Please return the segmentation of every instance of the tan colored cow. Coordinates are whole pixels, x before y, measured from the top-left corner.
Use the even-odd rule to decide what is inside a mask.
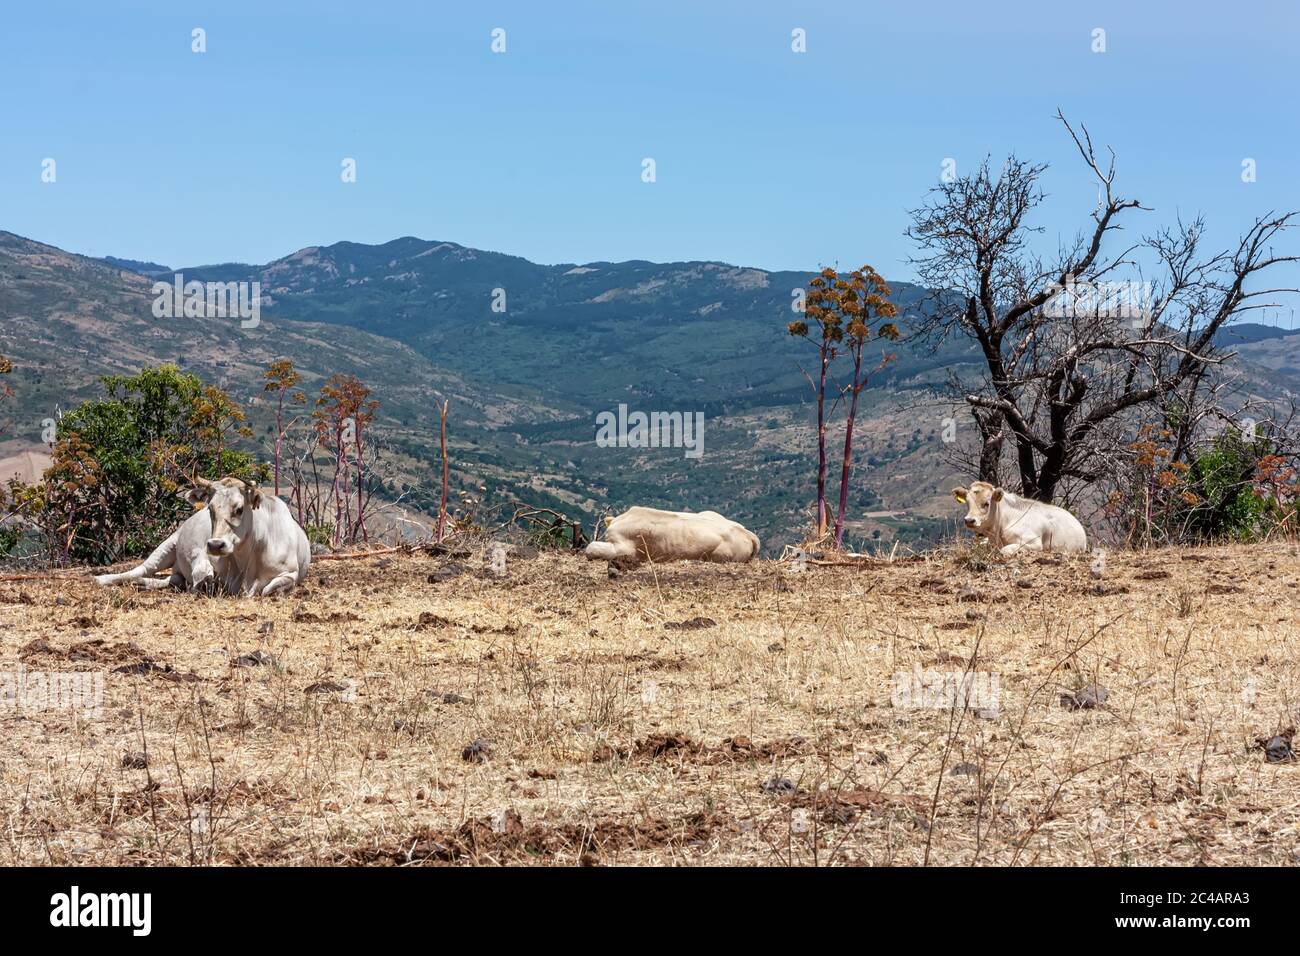
[[[1044,551],[1082,552],[1087,550],[1086,534],[1082,525],[1072,514],[1060,507],[1015,495],[987,482],[975,481],[969,488],[959,487],[953,490],[954,499],[969,506],[964,525],[978,535],[984,537],[1006,557],[1023,550]]]
[[[584,551],[589,560],[606,560],[620,567],[634,566],[648,560],[656,563],[680,560],[701,560],[721,563],[750,561],[757,555],[760,545],[758,537],[739,524],[711,511],[697,513],[665,511],[646,507],[633,507],[615,518],[606,520],[605,540],[591,543]]]

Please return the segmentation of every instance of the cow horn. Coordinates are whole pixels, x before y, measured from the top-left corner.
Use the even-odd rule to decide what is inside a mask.
[[[196,475],[191,478],[191,482],[197,487],[211,488],[216,483]]]

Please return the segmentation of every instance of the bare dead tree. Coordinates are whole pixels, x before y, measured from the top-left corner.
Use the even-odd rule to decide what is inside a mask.
[[[1094,482],[1136,410],[1152,407],[1178,420],[1186,448],[1213,388],[1214,370],[1233,357],[1214,344],[1219,330],[1237,315],[1270,305],[1264,298],[1295,289],[1249,288],[1260,273],[1299,257],[1274,253],[1272,243],[1296,223],[1297,212],[1261,215],[1232,249],[1210,255],[1202,251],[1203,221],[1183,222],[1118,251],[1109,250],[1129,212],[1146,208],[1116,191],[1114,152],[1102,165],[1086,127],[1074,128],[1059,111],[1057,115],[1098,183],[1098,202],[1089,227],[1048,261],[1033,252],[1031,215],[1044,198],[1038,181],[1046,168],[1011,156],[996,174],[987,160],[973,173],[936,186],[925,204],[913,212],[908,234],[924,251],[914,262],[923,283],[940,292],[921,330],[935,342],[953,334],[974,340],[983,360],[978,382],[952,380],[979,430],[978,477],[997,483],[1005,452],[1010,451],[1022,494],[1044,501],[1052,501],[1069,481]],[[1158,278],[1146,280],[1142,262],[1153,262]]]

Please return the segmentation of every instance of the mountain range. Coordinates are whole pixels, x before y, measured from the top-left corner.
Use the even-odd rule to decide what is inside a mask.
[[[96,376],[172,361],[228,388],[249,405],[263,447],[270,427],[259,378],[267,363],[287,357],[304,373],[309,393],[335,371],[359,375],[383,403],[377,423],[387,449],[385,472],[410,506],[426,514],[436,508],[438,408],[447,399],[454,485],[501,510],[516,501],[552,508],[587,521],[634,504],[689,510],[716,509],[754,528],[769,551],[798,538],[811,504],[816,450],[814,396],[804,372],[816,358],[812,346],[787,334],[796,289],[806,289],[811,272],[774,272],[716,262],[600,262],[548,265],[452,243],[406,237],[376,246],[347,242],[303,249],[264,265],[230,263],[176,268],[122,258],[93,259],[0,231],[0,352],[14,359],[14,401],[0,408],[8,439],[0,452],[18,452],[39,442],[42,421],[99,392]],[[977,359],[968,344],[952,340],[936,348],[906,340],[889,346],[896,358],[863,395],[849,510],[850,533],[855,542],[934,539],[955,517],[947,489],[960,478],[945,461],[940,435],[952,409],[932,398],[931,386]],[[259,283],[262,322],[245,330],[237,319],[154,318],[153,281],[171,282],[178,272],[186,281]],[[597,415],[625,411],[701,413],[705,422],[703,455],[689,458],[681,448],[597,447]],[[1252,387],[1269,394],[1300,390],[1300,365],[1291,331],[1257,325],[1234,325],[1224,335],[1249,372]],[[904,333],[926,290],[896,282],[893,291]],[[832,435],[831,460],[841,457]]]

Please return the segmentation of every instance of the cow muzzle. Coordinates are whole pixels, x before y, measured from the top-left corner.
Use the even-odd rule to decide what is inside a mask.
[[[207,541],[207,550],[210,556],[222,556],[230,554],[233,549],[230,543],[224,539],[214,538]]]
[[[968,516],[964,519],[966,527],[972,529],[976,528],[978,523],[976,519]]]

